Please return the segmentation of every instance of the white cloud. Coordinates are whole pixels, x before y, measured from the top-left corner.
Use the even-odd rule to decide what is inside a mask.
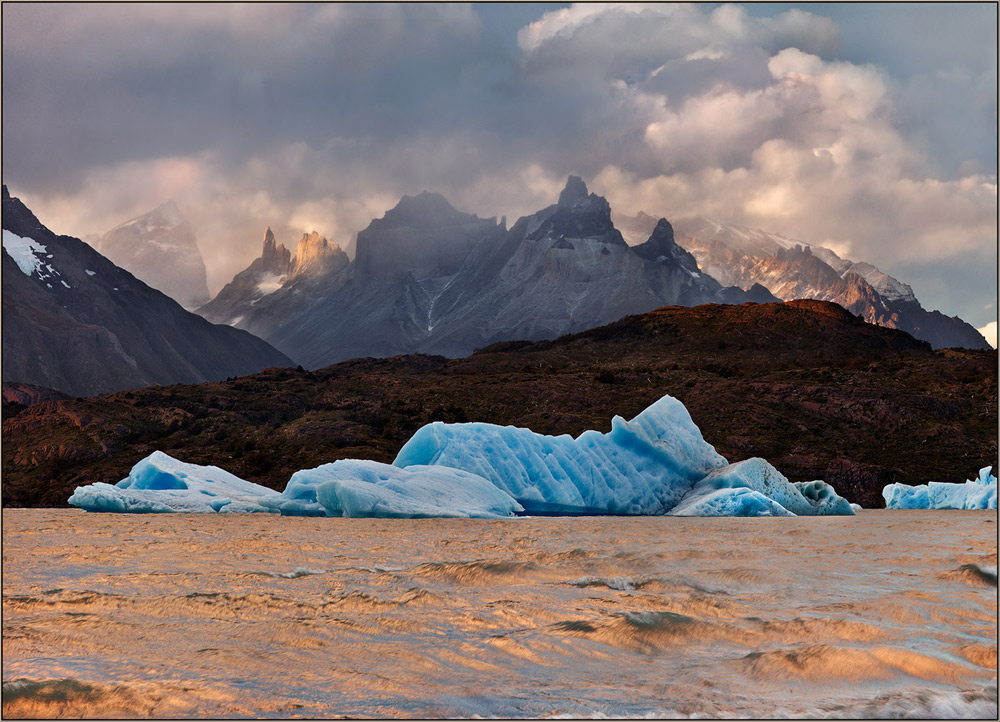
[[[996,349],[998,344],[997,339],[997,321],[991,321],[981,328],[977,329],[994,349]]]

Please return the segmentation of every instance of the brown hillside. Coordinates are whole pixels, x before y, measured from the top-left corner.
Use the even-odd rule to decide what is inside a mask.
[[[216,465],[247,479],[282,490],[293,471],[348,457],[389,461],[415,430],[431,420],[478,421],[525,426],[545,434],[578,434],[589,427],[608,431],[613,414],[629,418],[666,393],[684,402],[707,440],[730,461],[761,455],[794,481],[824,478],[846,497],[867,507],[882,506],[881,487],[890,482],[963,481],[997,458],[997,351],[936,350],[900,331],[865,324],[833,303],[796,300],[790,303],[732,306],[667,307],[553,341],[499,343],[461,360],[422,356],[351,360],[313,372],[279,368],[224,382],[147,388],[92,398],[3,407],[3,504],[11,506],[62,506],[77,484],[124,479],[132,465],[156,448],[187,462]]]

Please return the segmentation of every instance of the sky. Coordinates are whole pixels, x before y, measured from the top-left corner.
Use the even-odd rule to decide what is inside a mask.
[[[514,219],[554,203],[569,174],[579,175],[619,213],[676,217],[699,214],[830,247],[844,257],[869,262],[912,286],[922,304],[982,327],[997,318],[997,4],[989,3],[625,4],[254,4],[4,3],[2,57],[3,182],[53,231],[81,237],[99,234],[172,198],[195,228],[213,294],[259,254],[266,225],[291,249],[303,233],[315,230],[344,246],[404,195],[436,190],[464,212]]]

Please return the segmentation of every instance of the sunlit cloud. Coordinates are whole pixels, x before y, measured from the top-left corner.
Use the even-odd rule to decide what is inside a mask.
[[[265,225],[288,247],[313,229],[348,249],[357,233],[408,193],[441,192],[461,211],[515,219],[555,201],[568,173],[580,175],[620,213],[701,214],[818,243],[911,281],[924,304],[984,324],[983,308],[996,294],[996,122],[996,40],[983,42],[982,27],[995,28],[995,7],[900,7],[907,37],[890,30],[891,11],[806,5],[773,12],[762,6],[675,4],[580,4],[544,12],[531,5],[492,6],[419,4],[105,4],[4,6],[4,179],[54,230],[79,236],[99,233],[172,197],[195,226],[214,292],[258,254]],[[515,25],[483,21],[508,15],[522,19]],[[881,43],[872,23],[884,23]]]

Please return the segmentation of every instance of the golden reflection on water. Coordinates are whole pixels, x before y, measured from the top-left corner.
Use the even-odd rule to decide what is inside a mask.
[[[997,513],[991,512],[863,511],[858,517],[723,519],[646,517],[388,520],[289,518],[270,515],[90,514],[77,510],[3,510],[3,716],[260,717],[831,716],[997,717]]]

